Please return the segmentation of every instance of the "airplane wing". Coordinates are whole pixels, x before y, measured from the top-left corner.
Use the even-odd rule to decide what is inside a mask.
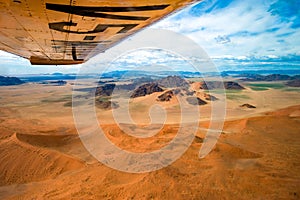
[[[48,65],[78,64],[86,61],[97,54],[102,52],[116,44],[134,33],[155,22],[167,15],[192,3],[197,2],[197,0],[95,0],[0,0],[0,49],[20,56],[29,59],[31,64]]]

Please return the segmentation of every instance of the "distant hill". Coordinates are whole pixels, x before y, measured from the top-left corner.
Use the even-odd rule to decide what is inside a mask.
[[[264,70],[247,70],[229,71],[224,71],[221,73],[226,73],[227,75],[239,77],[246,74],[250,75],[251,74],[258,75],[256,74],[264,75],[277,74],[288,75],[292,76],[295,75],[300,74],[300,69],[281,69],[277,70],[273,69],[273,70],[266,69]]]
[[[150,77],[140,77],[142,78],[137,78],[132,80],[133,83],[138,85],[139,84],[153,82],[154,80]]]
[[[295,79],[297,80],[292,80],[287,82],[286,85],[292,87],[300,87],[300,79]]]
[[[58,72],[54,72],[56,73],[52,73],[51,75],[56,76],[63,76],[65,74]]]
[[[168,77],[157,79],[155,80],[149,77],[142,77],[134,79],[131,79],[132,83],[125,84],[119,85],[112,83],[106,82],[106,84],[98,86],[96,89],[96,95],[99,96],[110,96],[114,90],[126,91],[130,91],[134,90],[133,96],[132,97],[134,98],[140,96],[144,96],[151,93],[156,92],[163,91],[162,87],[163,88],[177,88],[186,89],[186,91],[189,87],[189,83],[184,79],[178,76],[166,76]]]
[[[224,86],[224,89],[235,90],[241,90],[246,89],[238,83],[237,82],[229,81],[225,82],[217,81],[207,81],[205,82],[200,82],[200,85],[198,89],[210,90],[213,89],[222,89]]]
[[[130,84],[117,85],[113,83],[109,83],[99,86],[97,86],[95,93],[96,96],[111,96],[114,90],[125,91],[130,91],[134,90],[137,86],[139,84],[134,83]],[[77,91],[93,91],[93,89],[91,88],[89,89],[77,89]]]
[[[116,85],[114,84],[107,84],[103,86],[98,86],[96,89],[95,95],[98,96],[111,96],[114,90]]]
[[[24,84],[25,82],[16,77],[8,77],[0,76],[0,86],[3,86],[16,85]]]
[[[86,77],[85,76],[77,77],[76,75],[70,74],[66,74],[54,73],[54,76],[53,74],[49,74],[31,75],[25,75],[19,78],[27,82],[41,82],[50,81],[67,80],[75,80],[76,78],[88,78],[88,76]]]
[[[157,80],[156,83],[158,83],[160,86],[168,88],[174,88],[179,87],[184,88],[188,88],[189,86],[188,82],[184,79],[179,76],[167,76],[167,77]]]

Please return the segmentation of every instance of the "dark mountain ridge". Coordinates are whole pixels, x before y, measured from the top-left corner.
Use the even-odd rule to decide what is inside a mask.
[[[16,85],[24,84],[25,82],[16,77],[10,77],[0,76],[0,86],[3,86]]]

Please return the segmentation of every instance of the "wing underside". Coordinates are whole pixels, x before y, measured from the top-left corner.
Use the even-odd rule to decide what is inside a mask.
[[[195,2],[195,0],[126,0],[122,1],[116,0],[105,1],[89,0],[18,0],[0,0],[0,49],[20,56],[29,59],[32,64],[52,64],[56,65],[65,64],[76,64],[81,63],[102,52],[116,44],[116,43],[167,15],[191,3]]]

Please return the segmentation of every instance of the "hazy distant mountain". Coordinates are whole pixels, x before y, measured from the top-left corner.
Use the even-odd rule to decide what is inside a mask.
[[[266,76],[267,75],[276,74],[287,75],[292,76],[300,74],[300,69],[288,70],[275,70],[277,69],[269,70],[265,70],[261,69],[259,70],[248,70],[230,71],[223,71],[222,73],[227,75],[240,77],[243,76],[245,77],[245,75],[262,75]]]
[[[77,77],[76,75],[66,74],[54,73],[54,76],[53,74],[39,75],[26,75],[19,77],[21,79],[27,82],[38,82],[51,81],[68,80],[75,80],[77,78],[86,78],[84,77]]]
[[[293,80],[294,78],[293,76],[277,74],[266,75],[264,76],[265,75],[253,74],[243,74],[240,76],[247,77],[240,80],[247,81],[278,81]]]
[[[158,78],[170,76],[174,76],[174,75],[182,77],[198,77],[202,74],[200,72],[196,72],[180,71],[148,71],[130,70],[124,70],[120,71],[114,71],[101,74],[100,80],[102,78],[116,78],[121,79],[119,78],[125,79],[129,79],[133,77],[154,77]]]
[[[0,86],[4,86],[15,85],[19,85],[25,83],[25,82],[19,79],[20,78],[12,77],[8,77],[0,76]]]
[[[56,76],[63,76],[65,74],[58,72],[54,72],[56,73],[52,73],[51,75]]]

